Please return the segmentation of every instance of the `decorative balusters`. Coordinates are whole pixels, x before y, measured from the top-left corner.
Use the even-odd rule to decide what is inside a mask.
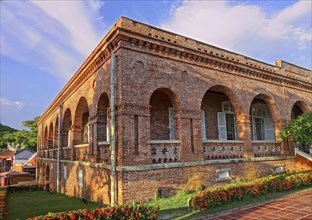
[[[99,162],[103,163],[110,164],[110,144],[102,144],[104,145],[99,145]]]
[[[258,142],[253,142],[252,145],[255,158],[256,157],[261,157],[276,156],[280,156],[281,154],[281,143],[279,142],[269,142],[265,141],[261,142],[262,141],[256,141]]]
[[[179,159],[179,142],[173,141],[175,142],[169,143],[171,142],[166,143],[161,141],[158,143],[157,144],[154,140],[152,144],[151,142],[151,152],[153,163],[164,163],[177,162]]]
[[[238,158],[242,158],[243,156],[243,151],[242,142],[237,142],[239,143],[234,142],[230,142],[214,141],[210,142],[206,140],[203,144],[203,149],[204,155],[206,160],[225,159]]]

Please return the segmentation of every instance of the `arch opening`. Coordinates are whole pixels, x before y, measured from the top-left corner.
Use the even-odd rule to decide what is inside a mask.
[[[71,113],[70,109],[67,109],[65,112],[63,119],[62,134],[62,148],[66,147],[70,147],[71,145],[71,128],[72,124],[71,117]]]
[[[167,89],[156,89],[152,94],[150,100],[150,140],[175,140],[177,136],[177,121],[175,118],[175,112],[177,112],[177,106],[176,101],[175,103],[176,98],[172,91],[170,91]]]
[[[75,129],[74,134],[74,145],[89,143],[89,110],[87,101],[84,97],[80,98],[80,99],[76,108],[74,124]]]
[[[46,125],[44,135],[44,150],[47,150],[48,148],[48,128]]]
[[[251,128],[252,140],[270,140],[274,141],[275,139],[275,130],[273,120],[273,116],[272,112],[267,103],[268,103],[270,98],[268,96],[264,95],[257,95],[252,101],[250,108],[251,122]]]
[[[292,108],[291,113],[291,120],[293,120],[297,118],[304,113],[304,104],[301,102],[299,101],[295,103]]]
[[[208,140],[237,140],[239,135],[238,136],[237,121],[237,106],[233,105],[229,97],[232,93],[229,89],[223,86],[214,86],[207,91],[204,96],[202,100],[201,107],[201,116],[202,138],[203,141]],[[233,97],[230,98],[233,99]]]
[[[54,136],[53,129],[53,123],[51,122],[49,127],[48,142],[48,149],[50,150],[54,148],[53,143],[54,145],[53,134]]]
[[[103,93],[100,97],[99,102],[98,100],[97,115],[97,140],[98,142],[102,142],[109,141],[109,99],[107,94],[105,93]]]

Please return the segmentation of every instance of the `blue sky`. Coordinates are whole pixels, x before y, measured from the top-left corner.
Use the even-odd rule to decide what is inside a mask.
[[[124,16],[180,34],[272,64],[277,59],[281,59],[312,70],[312,38],[312,4],[310,0],[294,1],[277,0],[273,1],[259,1],[251,0],[239,1],[235,0],[225,1],[184,1],[180,0],[136,1],[54,1],[1,1],[1,25],[1,52],[1,65],[0,122],[18,129],[22,129],[21,122],[42,114],[70,78],[120,16]]]

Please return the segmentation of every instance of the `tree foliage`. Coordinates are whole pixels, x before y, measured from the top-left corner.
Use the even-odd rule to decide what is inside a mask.
[[[301,115],[297,118],[289,123],[286,127],[281,130],[281,137],[285,139],[293,139],[294,142],[298,144],[308,145],[312,145],[312,112],[308,112]]]
[[[18,131],[18,130],[13,128],[6,125],[4,125],[0,123],[0,136],[5,133],[10,133]]]
[[[17,150],[22,149],[26,149],[24,148],[34,151],[36,151],[37,139],[37,135],[38,131],[37,127],[37,123],[40,117],[37,117],[32,120],[27,120],[22,122],[22,125],[27,128],[29,129],[27,130],[16,130],[13,132],[6,131],[2,133],[0,133],[0,147],[7,147],[7,145],[9,145],[13,147]]]

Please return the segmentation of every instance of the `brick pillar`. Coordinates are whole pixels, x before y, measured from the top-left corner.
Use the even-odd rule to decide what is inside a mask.
[[[180,161],[193,161],[204,160],[204,157],[202,145],[201,115],[201,111],[195,110],[184,110],[182,111],[181,112],[181,116],[180,125],[181,123],[180,135],[179,139],[181,140],[181,143],[180,148],[181,146],[180,155]]]
[[[251,116],[249,115],[245,115],[239,119],[244,121],[243,122],[244,126],[242,130],[244,135],[243,134],[244,148],[244,157],[247,158],[253,158],[254,156],[252,144],[252,140],[251,123]]]
[[[75,160],[75,150],[74,146],[78,144],[79,144],[79,140],[81,140],[81,132],[82,130],[80,126],[72,125],[71,128],[71,132],[72,134],[70,139],[71,147],[71,160]]]
[[[282,141],[281,142],[281,155],[283,156],[294,155],[294,144],[290,139],[289,141],[285,140],[280,137],[280,133],[281,129],[285,127],[289,122],[287,119],[281,119],[277,121],[275,121],[273,122],[275,126],[275,128],[277,132],[275,133],[276,135],[276,140]]]

